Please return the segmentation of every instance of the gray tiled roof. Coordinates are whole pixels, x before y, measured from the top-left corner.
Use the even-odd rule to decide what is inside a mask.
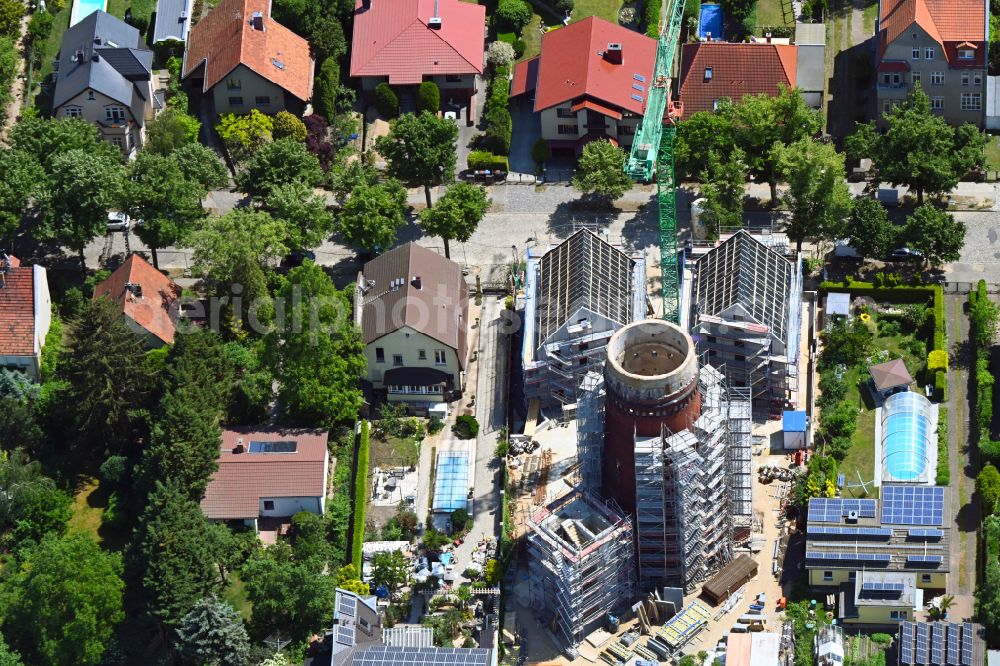
[[[153,43],[172,39],[186,42],[190,25],[192,6],[191,0],[158,0],[156,7],[156,22],[154,28]]]

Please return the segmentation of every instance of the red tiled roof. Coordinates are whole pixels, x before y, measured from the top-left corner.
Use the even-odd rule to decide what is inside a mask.
[[[510,96],[514,97],[536,89],[540,56],[528,60],[517,63],[514,68]]]
[[[745,96],[763,93],[774,96],[779,93],[781,84],[790,88],[795,86],[796,76],[796,47],[792,45],[767,43],[744,43],[702,42],[683,45],[680,81],[680,100],[683,104],[683,111],[685,119],[698,111],[714,111],[715,100],[728,99],[739,101]],[[710,80],[706,78],[705,72],[710,68],[712,72]]]
[[[181,288],[137,254],[132,254],[115,272],[94,289],[94,298],[107,297],[116,303],[124,316],[128,317],[157,338],[168,344],[173,342],[179,310],[179,303]],[[127,283],[138,284],[141,288],[141,296],[137,296],[125,287]]]
[[[183,77],[187,77],[205,62],[203,92],[216,85],[241,64],[305,102],[311,98],[313,81],[313,63],[308,42],[270,18],[270,0],[224,0],[191,29],[184,58]],[[252,28],[251,19],[256,12],[262,14],[264,31]]]
[[[613,118],[617,120],[621,119],[622,115],[620,112],[610,107],[588,99],[585,99],[572,105],[571,110],[577,112],[583,109],[592,110]]]
[[[259,517],[259,502],[261,498],[304,497],[323,497],[325,493],[324,483],[326,469],[328,432],[324,430],[290,429],[276,429],[255,430],[247,427],[223,431],[218,469],[208,484],[201,506],[204,513],[209,519],[250,519]],[[295,453],[249,453],[250,442],[296,441]],[[232,453],[241,439],[244,447],[244,453]]]
[[[34,272],[32,267],[22,267],[19,261],[11,256],[10,268],[0,279],[0,342],[0,355],[19,356],[35,356]]]
[[[986,38],[986,4],[980,0],[882,0],[878,36],[879,58],[883,55],[887,46],[897,40],[915,23],[943,47],[950,64],[957,63],[956,43],[967,42],[983,44]],[[961,62],[970,66],[984,66],[983,57],[977,50],[976,59]]]
[[[910,71],[910,66],[908,62],[892,61],[882,61],[877,68],[879,72],[905,72]]]
[[[644,112],[644,101],[635,100],[632,95],[645,99],[655,61],[656,41],[644,35],[597,17],[589,17],[579,22],[547,33],[542,38],[534,111],[538,112],[557,105],[586,96],[607,106],[640,115]],[[622,43],[622,64],[614,64],[601,55],[610,43]],[[644,81],[634,78],[637,73]],[[641,91],[632,85],[642,86]]]
[[[456,0],[437,0],[440,28],[429,28],[427,22],[434,14],[436,0],[357,0],[354,22],[350,74],[355,77],[388,77],[390,84],[398,85],[420,83],[424,76],[441,75],[481,74],[483,70],[485,22],[485,6]]]

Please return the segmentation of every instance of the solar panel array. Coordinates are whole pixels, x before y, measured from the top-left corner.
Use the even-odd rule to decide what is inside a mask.
[[[490,649],[437,648],[416,648],[385,646],[371,646],[353,656],[352,666],[487,666],[490,662]]]
[[[887,563],[891,561],[891,555],[887,553],[859,553],[806,551],[806,559],[833,561],[855,561],[878,562],[885,562]]]
[[[297,449],[297,441],[250,441],[248,449],[248,453],[259,453],[263,454],[274,453],[295,453]]]
[[[912,528],[908,530],[907,537],[913,539],[920,539],[937,540],[943,538],[944,532],[939,529]]]
[[[873,537],[888,538],[892,536],[892,528],[863,527],[819,526],[808,526],[808,536],[819,535],[825,536],[860,537]]]
[[[916,661],[920,664],[928,664],[928,653],[929,633],[927,624],[918,624],[916,627]]]
[[[974,648],[976,640],[974,626],[970,623],[961,624],[942,622],[916,624],[912,622],[902,622],[900,628],[900,638],[898,646],[899,664],[907,666],[972,666]]]
[[[354,627],[350,625],[338,625],[335,639],[337,643],[347,646],[353,646],[355,642],[355,634]]]
[[[349,617],[355,617],[356,613],[356,605],[357,601],[355,597],[338,591],[337,594],[337,613]]]
[[[906,561],[908,566],[936,568],[943,563],[943,556],[939,555],[908,555]]]
[[[973,662],[974,628],[970,622],[962,623],[961,661],[962,666],[972,666]]]
[[[901,629],[901,638],[899,647],[900,661],[903,664],[914,664],[913,653],[914,624],[910,622],[903,622]]]
[[[944,511],[944,488],[928,486],[901,486],[887,485],[882,487],[882,501],[881,522],[888,524],[919,525],[943,525]]]
[[[852,512],[856,512],[860,518],[874,518],[876,514],[876,500],[872,499],[815,498],[809,500],[808,515],[808,522],[838,522]]]
[[[939,623],[935,623],[931,625],[931,639],[930,648],[932,664],[944,664],[944,635],[945,631],[943,626]]]
[[[905,585],[903,583],[895,582],[863,582],[861,588],[862,590],[875,591],[884,591],[901,592],[905,589]]]
[[[947,664],[950,666],[959,666],[959,660],[960,641],[959,634],[959,625],[955,624],[949,623],[947,627]]]

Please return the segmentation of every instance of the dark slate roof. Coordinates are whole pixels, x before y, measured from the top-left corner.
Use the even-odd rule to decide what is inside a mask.
[[[742,305],[754,322],[768,327],[771,334],[782,340],[786,339],[790,292],[794,269],[793,263],[778,252],[766,246],[747,232],[742,230],[697,260],[693,299],[697,314],[715,316],[736,304]]]
[[[144,47],[138,30],[103,11],[95,11],[68,29],[64,35],[58,61],[59,66],[52,106],[56,109],[89,88],[133,109],[133,115],[141,119],[146,87],[134,83],[150,80],[153,53]],[[77,51],[83,51],[83,62],[76,62]]]
[[[172,39],[186,42],[190,23],[192,4],[191,0],[157,0],[156,9],[156,22],[154,28],[153,43]]]

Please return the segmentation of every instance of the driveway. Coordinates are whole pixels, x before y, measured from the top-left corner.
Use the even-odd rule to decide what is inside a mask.
[[[525,96],[515,102],[511,111],[513,123],[513,131],[509,159],[512,172],[535,174],[535,163],[531,156],[531,150],[534,143],[541,135],[540,115],[533,112],[531,103]]]

